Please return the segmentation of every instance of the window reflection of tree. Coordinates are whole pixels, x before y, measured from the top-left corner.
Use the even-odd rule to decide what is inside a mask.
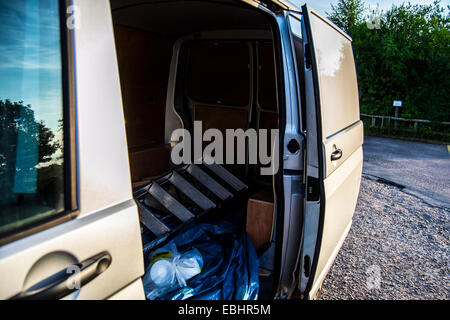
[[[39,213],[61,208],[63,204],[63,175],[62,144],[51,129],[47,127],[43,121],[37,121],[34,116],[34,112],[30,105],[24,105],[23,101],[15,102],[8,100],[0,100],[0,211],[14,211],[14,215],[8,214],[8,220],[14,220],[23,219],[36,213],[36,209],[32,210],[33,206],[39,205]],[[0,214],[0,226],[7,224],[14,221],[4,221],[7,216]],[[58,131],[63,129],[61,125]],[[42,211],[43,207],[47,209]]]

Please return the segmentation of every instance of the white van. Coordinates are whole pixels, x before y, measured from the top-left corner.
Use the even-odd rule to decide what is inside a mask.
[[[144,255],[191,225],[233,212],[251,236],[260,260],[259,299],[302,297],[314,299],[350,228],[359,190],[362,170],[363,125],[360,120],[357,81],[350,37],[307,5],[300,7],[287,0],[185,0],[181,1],[141,0],[4,1],[0,2],[0,299],[145,299],[142,278],[145,272]],[[194,121],[201,121],[204,129],[279,129],[279,141],[270,145],[280,160],[279,170],[270,175],[260,174],[264,163],[250,163],[248,156],[239,164],[210,165],[203,163],[175,166],[169,154],[176,144],[171,135],[177,128],[193,132]],[[81,288],[73,285],[74,277],[80,278]]]

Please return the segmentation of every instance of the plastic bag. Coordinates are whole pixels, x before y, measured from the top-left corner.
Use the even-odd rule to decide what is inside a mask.
[[[152,300],[178,288],[186,286],[186,281],[200,273],[203,265],[203,259],[200,253],[195,248],[182,254],[179,253],[176,247],[172,242],[152,253],[150,257],[150,263],[143,278],[143,283],[147,298]]]
[[[233,224],[223,221],[215,224],[202,224],[194,226],[186,231],[175,236],[166,246],[174,246],[181,252],[187,253],[195,248],[203,259],[203,266],[201,272],[186,282],[186,286],[175,286],[168,289],[158,295],[157,299],[182,300],[186,299],[207,300],[257,300],[259,288],[258,272],[259,266],[256,252],[248,235],[244,232],[239,232]],[[146,296],[150,299],[146,288]]]
[[[203,260],[202,256],[198,250],[194,248],[193,249],[175,257],[173,262],[175,266],[175,272],[176,278],[180,287],[186,286],[186,281],[201,273],[203,265]]]

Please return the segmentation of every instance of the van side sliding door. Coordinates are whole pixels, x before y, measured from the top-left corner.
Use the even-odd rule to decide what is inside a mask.
[[[322,17],[307,5],[302,7],[302,18],[301,29],[304,53],[303,65],[298,61],[299,73],[303,71],[306,130],[306,192],[304,224],[300,266],[300,292],[306,297],[313,298],[332,264],[350,228],[361,181],[363,155],[362,151],[363,137],[363,127],[359,114],[359,102],[356,72],[351,42],[351,38],[328,20]]]

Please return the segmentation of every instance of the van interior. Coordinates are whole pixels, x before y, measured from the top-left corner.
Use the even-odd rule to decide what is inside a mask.
[[[210,128],[217,128],[225,135],[225,129],[276,129],[280,127],[279,106],[277,95],[277,70],[270,19],[259,10],[230,0],[212,1],[149,1],[111,0],[111,4],[121,85],[133,189],[140,213],[144,253],[155,249],[176,233],[182,232],[190,223],[209,222],[225,219],[234,223],[240,230],[249,232],[260,260],[260,299],[268,298],[273,293],[275,233],[276,210],[274,176],[260,175],[261,164],[250,164],[247,156],[244,164],[225,164],[219,167],[202,164],[193,166],[173,165],[170,154],[174,142],[170,139],[173,129],[183,128],[193,133],[193,121],[202,121],[203,132]],[[145,217],[150,211],[153,221],[147,221]],[[202,195],[192,191],[188,185],[195,187]],[[155,223],[150,231],[147,224]]]

